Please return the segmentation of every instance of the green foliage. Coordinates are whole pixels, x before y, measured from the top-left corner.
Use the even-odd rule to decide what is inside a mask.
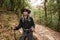
[[[3,0],[5,1],[1,0],[0,6],[2,6],[4,8],[9,9],[7,10],[17,11],[17,10],[22,8],[28,6],[28,1],[26,0]]]
[[[47,22],[49,22],[48,24],[49,24],[48,26],[53,26],[51,28],[55,30],[58,31],[58,28],[57,26],[59,21],[58,20],[59,19],[59,15],[58,15],[59,13],[58,13],[58,8],[59,7],[57,3],[58,0],[53,0],[51,1],[51,0],[48,0],[49,2],[47,2],[47,16],[48,16],[48,21]],[[49,21],[50,21],[50,22]]]

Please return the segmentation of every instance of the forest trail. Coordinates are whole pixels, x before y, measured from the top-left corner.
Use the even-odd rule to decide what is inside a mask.
[[[54,31],[44,26],[36,24],[36,26],[34,34],[38,39],[39,40],[60,40],[60,33]]]

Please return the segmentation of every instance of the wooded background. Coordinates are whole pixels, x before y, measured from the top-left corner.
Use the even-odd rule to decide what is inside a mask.
[[[34,19],[35,23],[36,23],[40,24],[45,25],[53,29],[53,30],[60,31],[60,0],[46,0],[42,3],[43,5],[44,6],[37,5],[36,9],[35,7],[34,9],[29,2],[31,1],[29,0],[0,0],[0,10],[1,8],[0,12],[4,12],[4,11],[7,12],[9,11],[12,12],[11,15],[14,11],[14,15],[15,13],[19,18],[21,15],[20,10],[24,7],[28,7],[26,8],[31,9],[32,13],[31,11],[31,15]],[[1,16],[2,13],[0,13]],[[9,14],[10,13],[8,13],[8,14]]]
[[[13,36],[13,29],[12,29],[12,25],[15,24],[17,25],[19,24],[19,21],[22,14],[21,13],[20,11],[21,9],[24,8],[24,7],[31,10],[31,13],[30,16],[32,16],[34,20],[35,24],[44,25],[53,30],[58,32],[60,32],[60,0],[44,0],[44,2],[41,3],[42,4],[42,6],[41,5],[38,5],[36,7],[34,7],[30,4],[31,0],[0,0],[0,37],[2,37],[0,39],[6,37],[6,40],[9,40],[9,38],[12,40],[13,40],[13,37],[12,36]],[[17,35],[20,35],[19,32],[17,32]],[[4,34],[5,33],[5,36],[2,36],[1,34]],[[17,36],[17,39],[18,39],[18,36]],[[9,31],[8,33],[7,31]],[[7,35],[9,35],[9,37]],[[12,38],[11,37],[12,37]]]

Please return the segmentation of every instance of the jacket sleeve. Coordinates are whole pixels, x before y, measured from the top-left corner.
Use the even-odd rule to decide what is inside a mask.
[[[19,24],[16,28],[16,30],[20,29],[22,26],[22,19],[20,19]]]
[[[31,26],[35,28],[35,24],[32,17],[31,18]]]

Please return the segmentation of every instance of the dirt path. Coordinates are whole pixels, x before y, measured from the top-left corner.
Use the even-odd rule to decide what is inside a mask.
[[[60,40],[60,33],[54,31],[48,28],[41,25],[37,25],[36,23],[36,28],[34,34],[38,39],[39,40]]]

